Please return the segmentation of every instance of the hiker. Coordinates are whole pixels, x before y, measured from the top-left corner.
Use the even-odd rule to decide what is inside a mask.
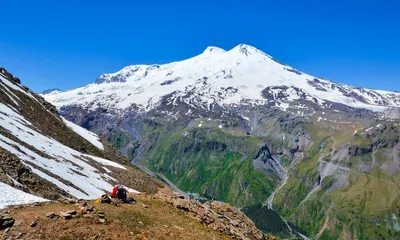
[[[120,185],[118,188],[117,194],[117,198],[123,202],[125,202],[123,203],[127,202],[127,191],[124,187]]]
[[[135,204],[136,202],[136,201],[133,197],[129,197],[127,196],[128,192],[124,186],[120,184],[116,185],[115,185],[110,195],[111,198],[116,199],[120,200],[121,202],[126,203]],[[109,200],[113,201],[111,199]]]
[[[119,188],[118,184],[117,186],[116,184],[112,190],[111,195],[110,193],[111,198],[117,198],[117,193]]]

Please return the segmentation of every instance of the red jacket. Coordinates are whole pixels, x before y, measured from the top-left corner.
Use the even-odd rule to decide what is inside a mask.
[[[115,186],[112,191],[111,196],[112,198],[116,198],[117,196],[118,188],[119,190],[118,186]]]

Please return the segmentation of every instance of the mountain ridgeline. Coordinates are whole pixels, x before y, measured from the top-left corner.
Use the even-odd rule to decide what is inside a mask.
[[[242,44],[228,51],[215,47],[209,47],[202,54],[186,60],[162,65],[137,65],[125,67],[119,72],[101,75],[94,83],[74,90],[51,92],[42,96],[57,107],[63,117],[102,136],[136,165],[186,192],[196,193],[204,197],[226,202],[242,209],[264,232],[273,232],[284,238],[305,236],[317,239],[399,239],[400,195],[399,189],[400,177],[400,93],[348,86],[310,75],[282,63],[253,47]]]

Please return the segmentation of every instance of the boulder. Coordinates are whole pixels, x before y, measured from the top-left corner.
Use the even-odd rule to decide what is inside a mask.
[[[30,225],[30,227],[36,227],[38,223],[38,221],[34,220]]]
[[[45,215],[49,218],[53,218],[57,215],[55,213],[51,212],[50,212]]]
[[[78,213],[74,210],[66,210],[68,211],[63,211],[66,213],[71,215],[75,215]]]
[[[64,218],[65,219],[71,219],[72,217],[72,215],[68,213],[64,212],[60,212],[60,216]]]
[[[10,216],[6,214],[2,214],[4,215],[0,215],[0,230],[3,230],[13,226],[15,222],[15,220]]]

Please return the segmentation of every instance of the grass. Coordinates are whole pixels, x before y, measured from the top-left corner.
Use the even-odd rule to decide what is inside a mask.
[[[199,193],[205,196],[229,203],[235,206],[240,207],[262,203],[270,194],[275,185],[273,180],[268,178],[260,170],[254,169],[252,158],[255,157],[259,149],[262,145],[262,140],[254,136],[235,136],[222,131],[218,129],[192,128],[183,129],[172,134],[164,132],[167,127],[161,129],[150,129],[153,135],[156,131],[158,135],[156,146],[153,150],[154,156],[148,158],[146,164],[151,170],[161,173],[184,191]],[[230,148],[234,145],[234,149]],[[147,156],[152,155],[148,153]]]
[[[124,146],[130,142],[130,138],[126,133],[119,131],[114,130],[106,134],[105,137],[105,138],[114,148],[119,150],[124,147]]]
[[[49,212],[57,213],[65,210],[73,210],[77,208],[71,204],[53,203],[47,205],[35,207],[30,207],[22,209],[11,209],[11,214],[17,223],[6,236],[10,237],[15,236],[18,232],[25,233],[22,239],[121,239],[227,239],[231,239],[229,236],[219,233],[184,214],[184,212],[175,208],[171,205],[150,197],[135,195],[135,198],[138,202],[134,205],[130,205],[124,204],[117,207],[111,204],[97,204],[92,202],[97,209],[105,213],[107,224],[100,224],[97,219],[85,218],[82,217],[69,220],[60,219],[56,220],[47,218],[46,215]],[[35,228],[30,227],[31,222],[35,220],[37,218],[38,224]],[[3,231],[0,235],[1,238],[6,237]],[[147,204],[149,208],[144,208],[142,204]]]

